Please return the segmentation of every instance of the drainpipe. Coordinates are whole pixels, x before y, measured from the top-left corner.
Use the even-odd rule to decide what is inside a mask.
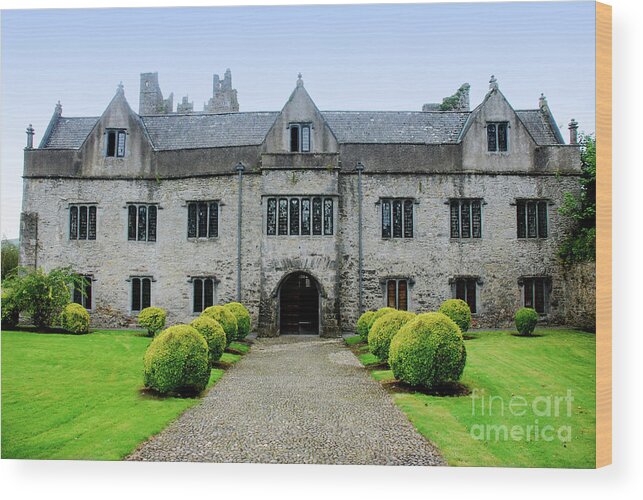
[[[364,166],[359,160],[355,166],[358,176],[358,249],[359,253],[358,262],[358,272],[359,276],[358,280],[359,292],[359,315],[363,314],[363,232],[362,225],[363,227],[362,208],[363,201],[362,178],[362,173],[364,169]]]
[[[238,173],[238,213],[237,236],[237,302],[241,302],[241,248],[242,226],[242,184],[243,172],[245,168],[243,164],[240,161],[236,166],[236,170]]]

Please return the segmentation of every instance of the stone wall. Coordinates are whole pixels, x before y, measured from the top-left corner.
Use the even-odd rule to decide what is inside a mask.
[[[590,332],[595,332],[596,328],[596,266],[595,262],[579,263],[563,268],[562,273],[565,298],[565,313],[564,320],[565,324],[577,327]]]

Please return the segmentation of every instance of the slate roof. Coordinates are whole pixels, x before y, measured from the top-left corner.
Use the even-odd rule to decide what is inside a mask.
[[[516,110],[516,113],[536,142],[537,144],[542,145],[561,144],[558,134],[553,129],[550,121],[544,112],[539,109],[535,110]]]
[[[392,111],[324,111],[322,115],[340,143],[360,143],[383,144],[391,143],[450,144],[456,143],[470,112],[414,112]],[[280,112],[244,112],[237,113],[210,114],[206,113],[155,115],[140,117],[156,150],[168,150],[261,145]],[[59,117],[46,143],[40,146],[46,149],[79,149],[99,119],[95,117],[71,118]],[[539,145],[561,143],[547,116],[541,110],[521,110],[516,112]]]
[[[76,149],[80,148],[82,144],[98,121],[99,117],[83,117],[75,118],[59,117],[55,124],[47,142],[43,147],[49,149]]]
[[[192,114],[180,115],[176,114],[145,116],[141,117],[155,149],[166,150],[225,147],[255,145],[260,145],[279,114],[278,112],[245,112],[243,113],[206,114]]]
[[[470,112],[413,112],[391,111],[330,111],[332,112],[321,112],[340,143],[413,143],[434,144],[455,143]]]

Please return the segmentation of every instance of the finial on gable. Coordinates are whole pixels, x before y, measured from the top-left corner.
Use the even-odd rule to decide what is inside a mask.
[[[541,93],[539,100],[539,108],[542,109],[548,106],[547,101],[547,100],[544,94],[545,93]]]
[[[62,106],[60,101],[59,99],[57,103],[55,106],[55,114],[57,114],[59,116],[63,115],[62,114]]]
[[[122,82],[123,81],[120,81],[117,88],[117,93],[122,94],[124,94],[124,86]]]
[[[303,81],[301,72],[298,73],[297,87],[302,87],[304,86],[304,82]]]
[[[491,75],[491,77],[489,81],[489,86],[490,90],[498,90],[499,87],[498,84],[496,77],[493,75]]]

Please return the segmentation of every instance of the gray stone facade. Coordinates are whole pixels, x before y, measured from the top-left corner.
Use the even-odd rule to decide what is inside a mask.
[[[259,335],[278,336],[283,326],[281,295],[285,281],[296,272],[309,277],[318,294],[319,335],[332,337],[352,329],[360,313],[360,287],[364,310],[386,306],[388,280],[406,280],[409,310],[430,311],[455,294],[457,277],[475,278],[477,311],[474,317],[479,326],[503,326],[512,321],[515,310],[523,304],[525,278],[541,277],[547,280],[545,321],[562,323],[570,307],[555,253],[568,228],[557,212],[565,192],[576,192],[581,165],[578,144],[565,145],[544,99],[535,110],[513,110],[494,82],[482,103],[473,110],[408,112],[321,112],[315,105],[300,79],[281,112],[238,113],[236,90],[230,112],[195,113],[187,106],[175,114],[159,92],[141,99],[141,112],[153,106],[155,112],[136,114],[129,106],[121,86],[100,118],[65,118],[58,107],[39,147],[25,149],[23,212],[21,227],[21,263],[49,268],[66,265],[92,277],[93,324],[122,325],[132,321],[132,277],[151,277],[151,304],[168,310],[168,323],[187,322],[199,314],[193,311],[194,276],[215,279],[214,303],[240,299],[250,310]],[[270,199],[332,199],[332,235],[270,235],[267,206]],[[450,200],[476,199],[481,201],[481,238],[454,238],[450,232]],[[413,200],[412,238],[382,237],[383,199]],[[517,201],[538,199],[547,203],[547,237],[517,238]],[[200,200],[218,201],[218,236],[192,239],[188,232],[188,203]],[[158,208],[156,241],[128,241],[128,204],[152,204]],[[96,239],[70,239],[70,207],[80,204],[96,206]],[[487,124],[507,124],[507,151],[488,152]],[[108,134],[115,130],[127,133],[123,156],[108,156]],[[362,163],[362,288],[360,282],[358,162]],[[143,74],[141,89],[158,90],[156,74]],[[215,93],[232,91],[228,72],[223,80],[215,80]],[[291,151],[295,133],[298,151]]]

